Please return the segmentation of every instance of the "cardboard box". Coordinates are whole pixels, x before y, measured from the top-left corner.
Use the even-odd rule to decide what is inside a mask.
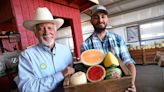
[[[69,77],[66,78],[64,82],[64,86],[65,92],[124,92],[127,88],[131,87],[131,74],[127,67],[122,63],[123,62],[119,60],[121,69],[122,69],[123,73],[123,77],[119,79],[114,79],[104,80],[97,82],[93,83],[89,83],[80,85],[73,86],[69,85]]]

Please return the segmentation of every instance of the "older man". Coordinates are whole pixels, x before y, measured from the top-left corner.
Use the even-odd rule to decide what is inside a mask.
[[[132,87],[127,90],[128,91],[136,92],[135,83],[136,73],[136,69],[134,65],[135,61],[131,58],[125,43],[121,37],[119,35],[109,32],[106,28],[109,21],[108,20],[108,13],[105,7],[100,5],[97,5],[92,11],[91,19],[90,21],[94,28],[94,33],[88,38],[84,41],[81,47],[81,52],[82,52],[89,49],[98,49],[103,51],[105,55],[108,51],[110,51],[115,55],[120,58],[123,62],[129,69],[132,73]]]
[[[28,20],[24,21],[24,27],[29,30],[33,31],[38,39],[39,43],[39,44],[27,49],[23,52],[21,54],[19,58],[19,68],[17,80],[16,82],[20,91],[21,92],[50,92],[50,91],[58,89],[60,87],[58,87],[66,76],[70,74],[74,73],[74,69],[68,66],[72,63],[72,56],[70,51],[69,48],[55,42],[56,33],[58,29],[62,26],[63,22],[64,22],[63,19],[53,19],[52,15],[48,9],[44,7],[39,7],[37,9],[33,20]],[[59,90],[59,92],[63,91],[64,90]]]

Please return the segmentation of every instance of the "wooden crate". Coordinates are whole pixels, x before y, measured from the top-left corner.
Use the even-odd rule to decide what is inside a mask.
[[[156,48],[157,51],[164,52],[164,47],[160,48]]]
[[[143,54],[143,50],[141,49],[139,50],[130,50],[129,52],[131,56],[136,63],[137,64],[143,64],[143,56],[144,58]]]
[[[156,55],[156,53],[160,51],[160,52],[164,52],[164,47],[160,48],[153,48],[147,49],[133,50],[129,50],[129,52],[131,56],[134,60],[136,63],[137,64],[157,64],[157,61],[155,61]]]
[[[124,74],[124,76],[122,78],[118,79],[113,79],[105,80],[93,83],[89,83],[75,86],[67,85],[64,86],[65,92],[124,92],[127,88],[131,87],[131,74],[130,72],[124,64],[123,65],[121,61],[120,63],[120,66]],[[68,79],[67,79],[63,82],[66,84],[68,83]]]
[[[143,53],[144,55],[144,64],[157,64],[157,61],[156,63],[154,59],[156,54],[157,49],[156,48],[152,48],[150,49],[144,49]]]

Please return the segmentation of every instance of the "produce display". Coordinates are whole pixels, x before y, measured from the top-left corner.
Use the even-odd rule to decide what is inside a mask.
[[[148,44],[140,46],[137,46],[133,45],[135,46],[131,45],[129,48],[129,50],[136,50],[149,49],[159,48],[163,48],[164,46],[164,41],[160,41],[162,42],[156,42],[153,44]]]
[[[86,81],[90,82],[93,83],[91,82],[96,82],[104,80],[113,79],[117,79],[121,78],[123,74],[122,75],[122,71],[119,66],[119,62],[116,56],[110,52],[108,52],[105,56],[105,58],[103,52],[99,50],[93,49],[85,51],[81,55],[81,60],[79,60],[83,63],[79,63],[75,65],[74,64],[75,71],[76,73],[72,75],[70,80],[72,85],[77,85],[87,83]]]

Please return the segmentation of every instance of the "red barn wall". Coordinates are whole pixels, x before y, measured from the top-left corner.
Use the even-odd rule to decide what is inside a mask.
[[[32,18],[37,7],[45,7],[49,8],[51,12],[52,12],[55,17],[58,17],[70,19],[72,20],[71,23],[72,32],[74,43],[75,51],[74,51],[76,56],[80,56],[80,45],[82,41],[82,34],[80,18],[80,10],[76,8],[77,9],[66,6],[54,3],[46,1],[47,0],[10,0],[12,5],[12,10],[14,15],[16,19],[16,22],[18,30],[21,35],[21,41],[22,49],[24,49],[29,46],[37,43],[38,42],[33,32],[29,31],[28,31],[24,28],[22,24],[24,20],[31,19],[33,19]]]

